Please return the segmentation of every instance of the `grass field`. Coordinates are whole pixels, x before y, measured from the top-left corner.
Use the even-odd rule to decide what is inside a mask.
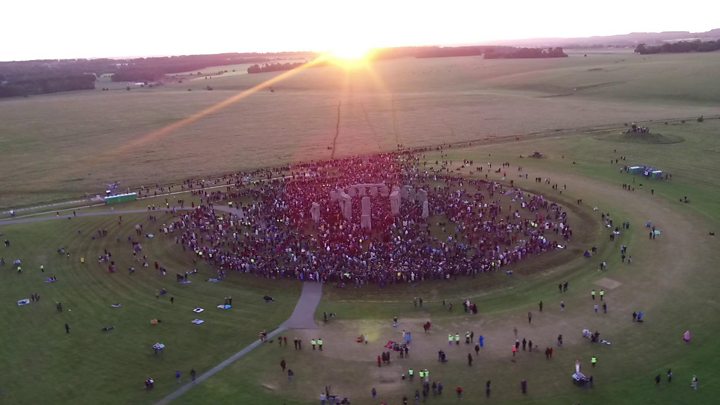
[[[324,337],[324,352],[264,345],[184,395],[176,403],[312,404],[326,385],[356,404],[399,403],[404,395],[411,399],[420,385],[399,379],[408,368],[427,368],[446,388],[442,397],[430,397],[428,403],[456,403],[455,386],[465,387],[465,403],[584,404],[713,404],[720,393],[720,375],[713,359],[720,353],[717,290],[718,239],[710,234],[720,228],[720,181],[717,177],[720,119],[678,121],[670,118],[718,115],[718,84],[705,78],[720,65],[720,53],[697,55],[573,55],[566,60],[505,61],[464,58],[379,62],[373,77],[359,72],[345,83],[345,73],[324,68],[310,69],[291,79],[164,137],[127,150],[122,145],[270,77],[264,74],[214,77],[212,93],[190,84],[126,92],[88,92],[0,102],[2,162],[0,168],[8,175],[0,187],[0,207],[43,202],[101,189],[107,180],[120,180],[125,184],[158,183],[233,170],[329,156],[339,100],[343,103],[336,155],[392,149],[399,141],[407,146],[489,138],[483,145],[425,153],[426,161],[451,160],[458,175],[477,177],[478,173],[459,166],[465,158],[478,164],[510,162],[506,178],[491,172],[488,177],[541,193],[571,209],[571,224],[577,231],[570,248],[518,264],[511,278],[502,273],[401,287],[342,289],[327,284],[317,314],[334,311],[339,316],[316,330],[292,330],[287,336]],[[190,286],[176,285],[173,274],[193,268],[192,257],[163,235],[142,244],[152,266],[129,276],[126,269],[133,263],[126,240],[135,223],[158,227],[141,214],[117,219],[116,215],[19,225],[0,225],[1,239],[11,239],[11,246],[0,250],[8,264],[0,268],[1,370],[0,403],[88,403],[153,403],[177,387],[173,371],[206,370],[254,340],[261,329],[272,329],[289,316],[299,294],[300,285],[235,275],[219,285],[202,281],[215,273],[201,262]],[[414,332],[411,356],[378,369],[375,360],[387,340],[399,340],[403,328]],[[544,350],[562,333],[566,342],[549,361],[540,353],[521,352],[513,362],[509,347],[515,340],[514,329]],[[487,339],[472,368],[465,361],[471,346],[447,347],[447,334],[469,330]],[[624,165],[649,164],[673,174],[671,181],[649,180],[620,172]],[[600,221],[600,213],[610,213],[616,222],[630,221],[631,229],[612,243]],[[596,381],[593,389],[582,389],[569,382],[577,358]],[[623,135],[625,122],[648,120],[654,135],[640,139]],[[589,292],[606,288],[609,314],[594,314]],[[94,259],[108,248],[120,269],[112,275]],[[598,330],[612,345],[594,345],[581,337],[581,329]],[[464,315],[459,303],[469,297],[479,305],[480,315]],[[191,325],[196,305],[206,308],[206,325]],[[15,301],[37,291],[41,302],[18,308]],[[237,307],[226,313],[214,309],[229,294]],[[154,356],[149,345],[159,340],[169,345],[163,356]],[[279,370],[281,358],[297,373],[293,383]],[[628,245],[633,264],[620,263],[619,244]],[[663,230],[658,240],[648,240],[647,220]],[[157,388],[148,394],[141,381],[150,374],[157,379]],[[171,270],[165,279],[151,269],[155,259]],[[161,198],[116,207],[139,208],[165,201]],[[600,253],[589,260],[581,257],[581,251],[595,245]],[[646,323],[632,323],[631,312],[645,311]],[[10,261],[23,258],[23,274],[11,270]],[[561,191],[533,181],[534,177],[549,178]],[[270,292],[279,302],[268,307],[260,297]],[[688,329],[695,335],[691,344],[682,343],[681,334]],[[176,302],[154,296],[164,286]],[[449,363],[437,363],[437,350],[447,351]],[[558,294],[557,284],[569,280],[570,292]],[[90,238],[100,227],[110,230],[106,238]],[[55,253],[61,245],[71,249],[70,259]],[[690,390],[690,377],[700,378],[700,391]],[[492,380],[492,396],[485,399],[484,381]],[[430,319],[434,326],[425,336],[420,325]],[[528,379],[529,394],[520,394],[521,379]],[[423,309],[412,306],[414,296],[426,300]],[[354,343],[360,333],[368,337],[368,345]],[[674,371],[673,383],[664,382],[668,367]],[[591,370],[588,359],[596,354],[599,366]],[[58,283],[43,282],[50,273],[58,276]],[[55,301],[63,301],[64,313],[55,312]],[[607,272],[597,271],[602,260],[609,262]],[[369,397],[372,386],[380,393],[377,401]],[[401,319],[398,329],[390,325],[393,315]],[[456,305],[452,312],[442,305],[443,299]],[[164,321],[155,328],[148,323],[153,317]],[[108,324],[117,328],[108,334],[99,330]],[[545,154],[541,159],[528,158],[535,150]],[[664,377],[659,387],[652,381],[658,373]],[[67,336],[62,325],[67,322],[73,330]],[[117,300],[125,305],[120,309],[109,308]],[[518,177],[520,165],[530,179]],[[157,213],[162,224],[169,214]]]
[[[705,79],[720,67],[720,54],[639,56],[627,53],[576,55],[558,60],[485,60],[475,57],[414,60],[406,59],[375,63],[370,70],[345,71],[336,67],[311,68],[272,86],[275,91],[261,90],[196,122],[183,126],[164,136],[148,135],[276,76],[272,74],[230,75],[129,91],[88,91],[0,101],[0,149],[2,156],[0,167],[5,179],[0,186],[0,207],[8,208],[102,193],[106,184],[118,180],[125,186],[173,182],[186,178],[302,160],[331,157],[340,104],[340,127],[335,156],[394,149],[398,143],[410,146],[544,132],[644,120],[718,114],[718,84]],[[204,90],[209,83],[215,90]]]
[[[220,283],[208,283],[205,279],[216,276],[214,271],[198,262],[199,273],[190,277],[191,285],[176,284],[175,274],[193,270],[192,255],[184,253],[168,238],[145,239],[141,241],[151,267],[145,269],[131,254],[127,237],[135,234],[133,227],[140,222],[150,231],[169,218],[162,214],[155,225],[147,221],[145,215],[125,215],[121,226],[115,216],[2,227],[0,233],[12,243],[0,253],[8,263],[0,269],[0,291],[4,305],[0,308],[3,346],[0,350],[0,366],[5,371],[0,393],[1,403],[42,403],[53,397],[58,402],[135,403],[158,399],[175,387],[174,372],[181,369],[186,381],[192,368],[200,374],[256,339],[260,330],[272,330],[290,315],[299,294],[299,286],[291,283],[268,284],[251,277],[236,278]],[[98,264],[97,259],[106,249],[111,252],[118,268],[117,274],[108,273],[106,264]],[[158,389],[151,393],[145,393],[142,382],[149,374],[158,380]],[[16,306],[15,302],[34,293],[40,294],[40,301],[23,307]],[[232,296],[234,308],[228,312],[216,309],[226,296]],[[156,341],[166,344],[165,354],[155,356],[151,347]],[[10,267],[15,258],[23,259],[23,270],[20,275]],[[155,260],[168,269],[168,275],[163,277],[152,267]],[[270,292],[279,302],[267,306],[261,297]],[[109,235],[103,238],[93,238],[98,229],[108,229]],[[72,254],[68,257],[55,252],[63,246]],[[207,322],[197,327],[190,322],[197,317]],[[168,296],[156,298],[157,291],[167,288]],[[55,283],[44,282],[52,274],[59,280]],[[191,312],[197,306],[207,310],[201,314]],[[56,302],[63,304],[63,313],[56,312]],[[161,319],[160,325],[150,326],[151,319]],[[112,332],[101,332],[105,326],[115,326]],[[70,324],[71,334],[65,334],[64,323]],[[135,266],[136,272],[130,276],[127,269]],[[113,303],[121,303],[123,308],[111,308]]]

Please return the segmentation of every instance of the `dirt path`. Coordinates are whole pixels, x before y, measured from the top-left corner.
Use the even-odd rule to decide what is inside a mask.
[[[57,220],[66,220],[74,217],[78,218],[122,215],[137,214],[162,212],[163,213],[171,213],[172,209],[160,209],[156,210],[138,209],[127,209],[125,210],[114,210],[90,212],[81,212],[74,216],[72,215],[60,215],[52,217],[26,217],[0,220],[0,226],[6,225],[25,224],[34,223]],[[241,211],[235,208],[231,208],[224,206],[214,206],[214,210],[230,213],[241,217]],[[175,211],[186,211],[194,209],[189,207],[187,208],[176,208]]]
[[[290,329],[312,329],[317,327],[314,320],[314,314],[322,295],[322,284],[313,282],[304,282],[301,295],[291,316],[276,329],[268,333],[267,338],[270,341],[280,334]],[[181,396],[198,384],[202,383],[263,344],[261,341],[257,340],[252,343],[196,378],[196,380],[185,384],[156,403],[158,405],[164,405],[169,403]]]

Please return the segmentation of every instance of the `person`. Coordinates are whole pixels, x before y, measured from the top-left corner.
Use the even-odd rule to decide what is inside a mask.
[[[311,339],[311,342],[312,350],[316,350],[316,341],[313,337],[313,339]]]
[[[479,355],[480,346],[477,344],[476,343],[475,348],[476,356]]]
[[[596,366],[597,362],[597,358],[594,354],[591,358],[591,366],[594,367]]]
[[[596,293],[594,289],[593,288],[591,291],[591,297],[594,302],[596,295]]]
[[[605,290],[603,289],[601,289],[599,293],[600,300],[602,301],[604,300]]]
[[[456,389],[457,397],[462,399],[463,389],[461,386],[457,386]]]
[[[604,301],[602,306],[604,314],[607,314],[607,303],[605,302]]]
[[[491,393],[491,380],[487,380],[486,383],[486,387],[485,391],[486,395],[486,398],[489,398]]]
[[[563,338],[561,333],[559,336],[558,334],[557,342],[557,346],[560,347],[561,347],[563,343]]]
[[[693,375],[692,379],[691,380],[691,387],[692,389],[697,391],[699,387],[699,381],[696,375]]]
[[[543,300],[539,301],[538,308],[539,308],[539,312],[542,312],[543,308],[543,301],[541,301]]]
[[[656,386],[660,384],[661,380],[661,376],[662,375],[658,374],[655,376],[655,380]]]
[[[532,320],[532,314],[529,310],[528,315],[528,323],[531,324]]]
[[[292,369],[288,369],[287,371],[288,379],[289,382],[292,382],[294,375],[294,371],[293,373]]]
[[[196,372],[194,368],[192,370],[191,368],[190,374],[191,376],[191,380],[194,382],[196,379]]]
[[[667,379],[668,383],[670,383],[672,382],[672,378],[673,374],[671,369],[669,368],[667,371]]]
[[[484,347],[484,337],[485,336],[481,335],[479,337],[479,344],[481,348]]]
[[[285,359],[281,359],[280,366],[282,370],[283,374],[285,371],[286,367],[286,363]]]
[[[318,338],[316,342],[320,351],[323,351],[323,342],[322,338]]]
[[[527,382],[524,378],[522,381],[521,379],[521,391],[523,394],[527,394]]]
[[[561,307],[561,311],[564,311],[565,308],[565,304],[563,300],[561,300],[560,307]]]
[[[69,334],[70,332],[70,327],[68,323],[65,323],[64,327],[65,325],[66,334]]]
[[[471,354],[472,353],[468,353],[467,357],[468,359],[468,366],[472,366],[473,360],[473,358]]]
[[[176,370],[175,377],[176,377],[176,381],[179,385],[181,382],[181,372],[180,370]]]
[[[377,392],[375,387],[372,387],[371,391],[371,395],[374,400],[377,396]]]

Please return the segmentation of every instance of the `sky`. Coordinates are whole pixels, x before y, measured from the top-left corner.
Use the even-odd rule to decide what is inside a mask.
[[[555,37],[574,37],[677,30],[697,32],[720,27],[720,2],[712,0],[659,1],[655,0],[499,0],[495,1],[481,0],[237,0],[233,1],[137,0],[108,1],[88,0],[7,0],[0,7],[3,18],[0,27],[0,60],[113,57],[304,50],[315,51],[340,51],[392,46],[480,44],[498,40]]]

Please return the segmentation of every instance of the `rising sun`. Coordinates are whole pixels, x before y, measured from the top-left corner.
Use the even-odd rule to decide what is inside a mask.
[[[364,64],[371,57],[372,49],[364,46],[358,46],[351,44],[344,44],[329,50],[325,53],[325,57],[331,62],[345,66],[350,66]]]

